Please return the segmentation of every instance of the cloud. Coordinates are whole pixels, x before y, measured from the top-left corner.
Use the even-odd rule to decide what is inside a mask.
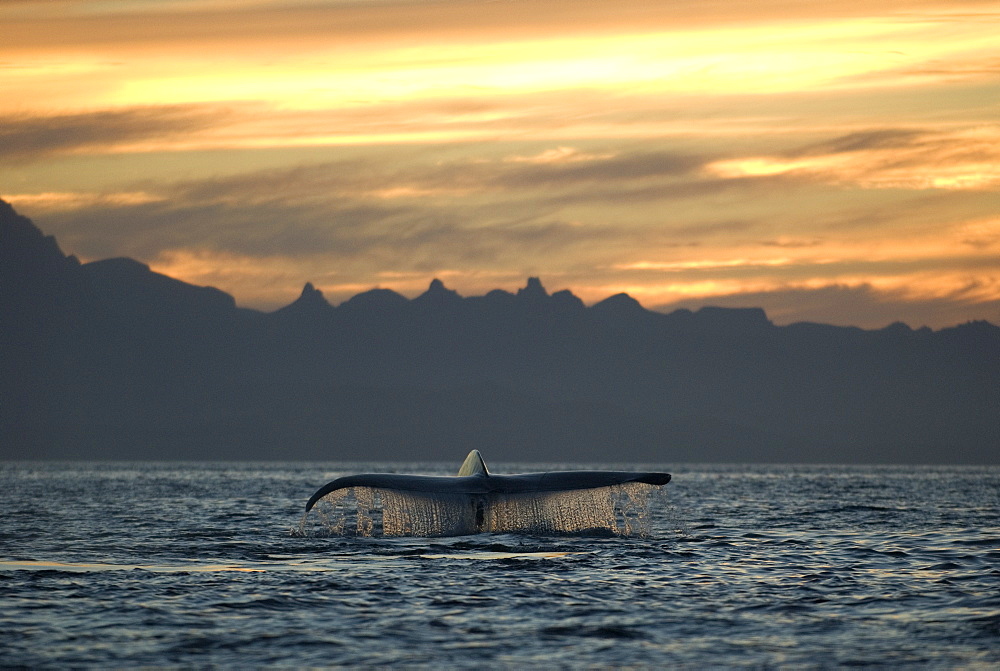
[[[139,141],[154,138],[160,141],[199,131],[218,122],[227,115],[226,111],[196,106],[158,106],[154,107],[47,116],[8,116],[0,119],[0,152],[6,160],[21,163],[39,160],[57,154],[83,151],[104,151]]]
[[[422,269],[487,264],[546,268],[552,271],[579,266],[610,266],[642,262],[676,264],[679,251],[703,246],[715,259],[764,258],[752,248],[780,249],[814,268],[816,259],[844,260],[899,244],[891,230],[902,225],[908,229],[908,243],[940,235],[945,222],[979,221],[979,225],[960,232],[964,248],[988,249],[995,236],[981,210],[988,205],[988,192],[974,198],[950,192],[916,198],[904,192],[886,192],[885,198],[845,202],[839,193],[832,193],[832,209],[819,191],[794,193],[796,208],[785,208],[776,193],[789,196],[790,177],[722,178],[704,174],[705,157],[663,149],[594,143],[579,147],[534,143],[515,152],[505,145],[456,148],[450,146],[378,147],[325,154],[342,155],[340,159],[168,183],[139,180],[109,194],[60,195],[45,223],[67,248],[89,259],[126,254],[146,261],[172,249],[206,249],[243,255],[278,256],[328,254],[331,263]],[[836,146],[878,145],[887,141],[887,133],[878,139],[831,141]],[[703,197],[712,196],[713,208],[704,208]],[[509,160],[513,156],[547,160]]]
[[[116,44],[177,40],[197,45],[205,41],[258,42],[263,31],[273,40],[294,43],[296,39],[307,44],[371,40],[375,38],[398,39],[404,35],[427,35],[437,40],[468,41],[503,35],[520,38],[559,32],[594,35],[621,30],[648,30],[650,26],[663,25],[685,28],[709,25],[739,24],[749,20],[858,16],[871,13],[871,3],[821,0],[805,7],[782,0],[769,0],[754,3],[694,0],[639,0],[619,5],[610,13],[605,0],[537,0],[533,2],[466,0],[442,0],[431,2],[283,1],[205,0],[201,2],[149,3],[97,3],[80,0],[19,0],[2,3],[15,6],[11,16],[11,46],[26,47],[43,40],[75,46],[105,42]],[[899,7],[913,8],[912,0],[884,0],[880,6],[887,14]],[[30,6],[33,12],[29,15],[17,6]],[[35,28],[35,34],[24,35],[27,28]]]
[[[454,152],[428,146],[408,154],[396,148],[373,149],[364,157],[246,173],[176,184],[169,188],[175,201],[238,204],[280,202],[327,203],[352,201],[375,203],[388,208],[390,202],[406,201],[408,207],[433,207],[435,200],[451,207],[476,207],[500,203],[509,208],[517,201],[530,201],[531,207],[544,209],[576,200],[603,198],[613,200],[666,180],[692,178],[700,180],[699,170],[705,160],[696,156],[663,151],[589,153],[573,150],[573,160],[534,161],[489,156],[489,148],[480,154],[474,147],[456,156]],[[434,160],[439,152],[448,158]]]
[[[763,246],[779,248],[792,249],[817,248],[825,243],[821,238],[805,238],[786,236],[779,236],[778,238],[769,240],[763,240],[758,243]]]
[[[791,180],[855,186],[867,189],[952,190],[997,190],[1000,185],[1000,129],[995,126],[972,126],[936,132],[907,129],[883,129],[854,133],[773,155],[760,155],[726,158],[709,163],[706,167],[707,173],[729,180],[765,178],[787,178]]]
[[[23,194],[4,194],[3,199],[15,205],[19,209],[26,207],[45,213],[65,211],[76,211],[90,209],[98,207],[112,207],[122,205],[133,205],[161,201],[161,197],[140,191],[128,191],[126,192],[47,192]]]
[[[638,185],[641,180],[691,174],[702,166],[703,160],[697,157],[667,152],[641,152],[606,157],[598,156],[590,160],[581,160],[569,162],[533,163],[517,168],[504,170],[498,177],[506,185],[517,187],[547,187],[553,185],[595,183],[602,184],[627,182]]]
[[[217,202],[183,202],[160,200],[146,204],[103,207],[60,214],[49,218],[60,239],[66,241],[64,246],[87,258],[127,255],[143,260],[155,257],[164,250],[193,247],[228,251],[245,255],[304,255],[320,253],[345,255],[361,253],[364,236],[350,235],[350,231],[369,229],[394,215],[396,210],[348,203],[338,207],[321,208],[276,200],[269,203],[224,204]]]
[[[930,133],[922,129],[896,128],[882,128],[862,131],[851,133],[801,147],[786,153],[789,158],[843,153],[887,149],[906,148],[922,141]]]
[[[282,170],[271,170],[157,186],[156,196],[140,202],[108,198],[77,199],[81,209],[52,211],[45,219],[65,247],[89,259],[127,254],[147,261],[173,249],[207,249],[240,255],[279,256],[326,255],[331,265],[349,264],[363,274],[382,268],[431,270],[452,265],[541,263],[546,256],[569,252],[596,239],[611,240],[621,238],[621,232],[607,227],[565,221],[533,203],[509,203],[502,213],[495,211],[497,194],[489,186],[491,171],[478,173],[482,183],[468,177],[458,182],[474,194],[457,203],[452,193],[438,191],[447,187],[454,165],[427,174],[418,165],[400,169],[387,180],[364,161],[346,160]],[[475,191],[475,186],[483,186],[483,195]]]

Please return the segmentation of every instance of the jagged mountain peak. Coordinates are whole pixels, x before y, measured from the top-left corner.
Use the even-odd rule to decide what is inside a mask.
[[[538,277],[529,277],[526,286],[517,291],[517,297],[524,299],[537,300],[548,298],[549,296]]]
[[[456,290],[448,289],[440,279],[435,278],[431,282],[426,292],[414,298],[412,302],[416,305],[436,306],[451,305],[459,304],[463,300]]]
[[[60,249],[54,237],[44,235],[29,218],[18,213],[10,203],[0,199],[0,263],[5,269],[32,275],[40,271],[58,271],[74,268],[80,264],[75,257],[67,257]]]
[[[284,314],[297,313],[295,314],[314,313],[331,310],[332,307],[325,298],[321,290],[317,289],[311,282],[306,282],[298,298],[288,305],[276,311],[276,313]]]
[[[322,291],[318,289],[310,282],[306,282],[298,300],[308,304],[317,304],[321,303],[325,305],[329,305],[324,296]]]

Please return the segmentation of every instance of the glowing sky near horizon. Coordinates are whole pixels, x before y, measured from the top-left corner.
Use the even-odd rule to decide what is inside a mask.
[[[624,290],[648,306],[763,306],[777,323],[807,320],[875,327],[898,321],[940,327],[978,318],[1000,323],[1000,4],[959,0],[860,2],[580,0],[379,1],[365,0],[9,0],[0,6],[0,195],[83,260],[129,255],[181,280],[220,287],[246,306],[271,309],[292,301],[310,280],[334,303],[377,285],[415,296],[436,276],[466,296],[518,286],[535,274],[552,290],[568,288],[589,303]]]

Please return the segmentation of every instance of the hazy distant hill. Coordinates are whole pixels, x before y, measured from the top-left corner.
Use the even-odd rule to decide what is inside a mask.
[[[650,461],[1000,463],[1000,328],[982,321],[933,332],[898,324],[876,332],[814,324],[774,327],[763,311],[711,308],[662,314],[649,311],[624,294],[588,307],[568,291],[549,294],[535,277],[515,294],[497,290],[484,296],[462,297],[435,279],[425,294],[411,300],[386,289],[369,290],[334,308],[309,284],[294,303],[269,314],[238,308],[230,295],[163,276],[129,258],[84,264],[64,255],[54,241],[0,200],[0,458],[297,459],[455,460],[475,446],[493,460],[646,462]]]

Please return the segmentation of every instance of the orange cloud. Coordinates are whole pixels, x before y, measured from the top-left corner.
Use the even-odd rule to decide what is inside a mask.
[[[913,133],[903,142],[895,142],[888,146],[860,147],[831,153],[816,153],[785,156],[760,156],[718,160],[704,167],[708,173],[729,179],[778,176],[783,175],[823,181],[836,184],[853,184],[864,188],[985,190],[1000,187],[1000,126],[988,127],[977,126],[970,128],[938,133]]]

